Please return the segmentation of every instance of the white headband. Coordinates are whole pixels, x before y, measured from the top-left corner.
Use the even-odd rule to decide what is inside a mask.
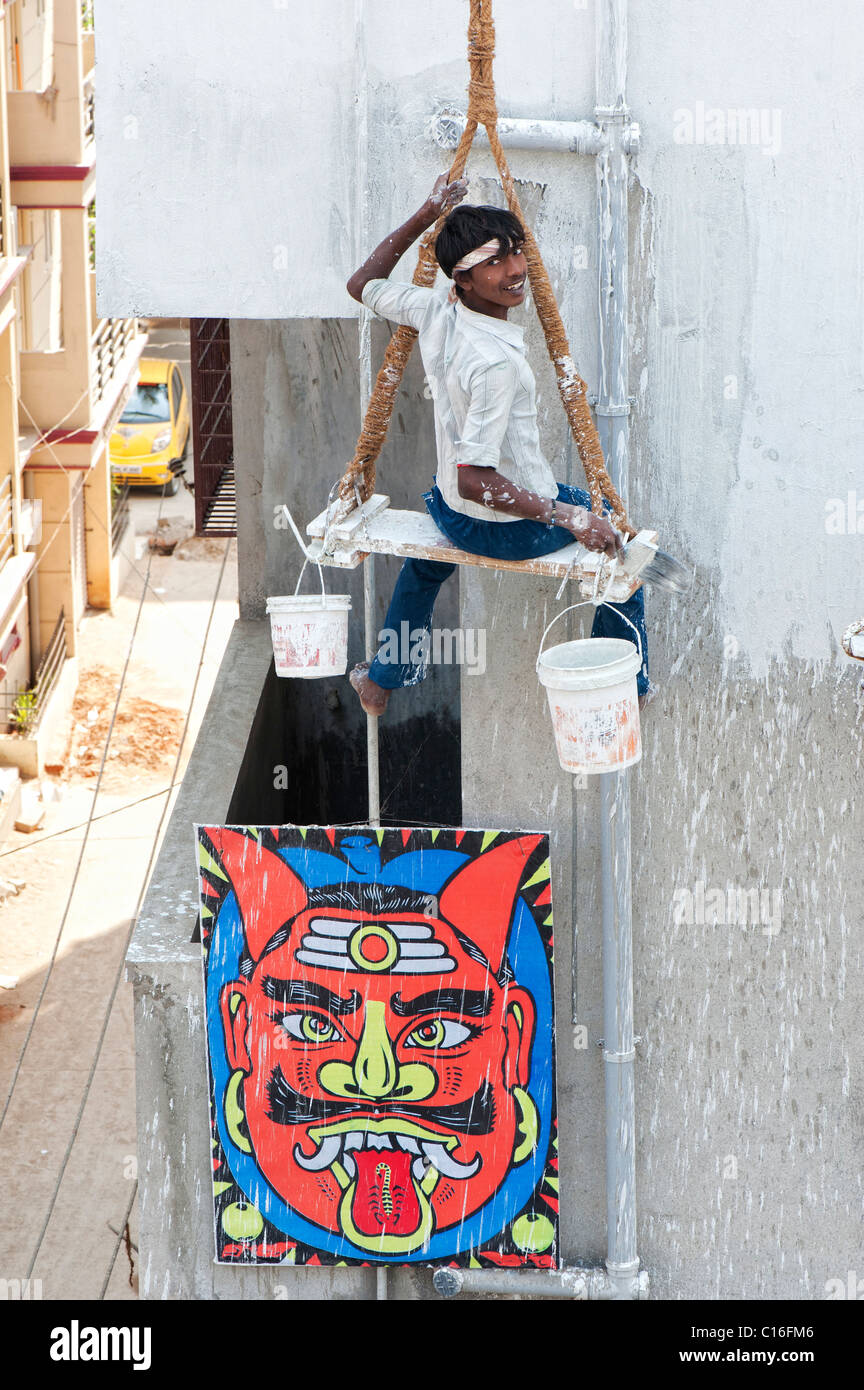
[[[452,273],[467,271],[483,261],[501,254],[500,240],[496,238],[486,242],[481,246],[466,254],[458,263],[454,265]]]

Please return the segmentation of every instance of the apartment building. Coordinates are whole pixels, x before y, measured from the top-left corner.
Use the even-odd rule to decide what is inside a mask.
[[[40,771],[42,753],[19,735],[23,723],[32,735],[63,718],[77,680],[77,629],[86,607],[110,608],[119,575],[112,542],[112,500],[108,440],[136,374],[145,339],[135,318],[99,320],[95,304],[94,213],[96,158],[94,113],[95,43],[92,7],[77,0],[0,0],[0,134],[0,558],[0,762],[13,762],[30,772]]]

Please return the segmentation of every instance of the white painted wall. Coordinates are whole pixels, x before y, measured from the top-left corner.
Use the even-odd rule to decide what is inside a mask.
[[[721,603],[732,650],[758,675],[771,655],[836,660],[836,637],[862,604],[849,575],[860,562],[861,534],[825,535],[825,507],[832,498],[864,502],[862,394],[862,177],[858,17],[850,7],[816,7],[803,0],[768,0],[755,10],[744,0],[644,0],[631,6],[629,101],[644,138],[636,165],[642,224],[635,268],[634,333],[640,413],[634,430],[644,465],[656,478],[651,515],[680,520],[696,562],[723,571]],[[119,5],[98,6],[99,313],[248,317],[353,316],[343,283],[358,257],[355,94],[364,67],[355,50],[355,0],[301,6],[261,0],[245,5],[241,27],[235,0],[129,0]],[[387,0],[366,3],[369,237],[375,241],[417,205],[446,161],[424,132],[428,117],[446,103],[464,104],[466,3],[442,0],[433,8]],[[507,114],[571,118],[590,114],[593,104],[593,5],[547,0],[527,15],[521,0],[497,0],[499,108]],[[593,378],[593,167],[579,157],[512,155],[515,173],[544,187],[525,191],[588,377]],[[760,111],[762,144],[729,143],[728,122],[699,112]],[[572,249],[589,246],[589,272],[573,272]],[[475,202],[495,195],[475,178]],[[471,167],[491,170],[486,156]]]
[[[727,632],[756,676],[765,673],[769,656],[829,661],[836,657],[835,639],[861,606],[863,507],[859,534],[825,535],[826,503],[853,490],[864,503],[864,412],[862,408],[862,234],[861,75],[854,53],[861,34],[859,13],[844,6],[811,6],[803,0],[768,0],[754,10],[741,0],[632,4],[629,99],[645,136],[636,171],[645,195],[644,264],[646,353],[639,408],[651,420],[650,440],[663,516],[675,512],[699,540],[698,560],[722,573],[721,601]],[[676,143],[683,108],[697,116],[701,107],[723,111],[758,107],[767,133],[761,145]]]
[[[304,6],[288,0],[248,0],[240,23],[236,0],[125,0],[122,5],[97,0],[97,89],[99,136],[99,310],[262,318],[351,316],[355,310],[343,287],[354,261],[357,147],[354,102],[363,63],[355,51],[355,0],[326,0]],[[448,159],[424,134],[429,116],[447,102],[465,103],[467,7],[462,0],[440,0],[433,9],[396,0],[368,0],[364,30],[368,64],[369,206],[373,234],[383,233],[420,203]],[[593,67],[593,22],[564,0],[547,7],[554,18],[555,38],[514,0],[498,0],[500,105],[514,114],[578,115],[589,106]]]

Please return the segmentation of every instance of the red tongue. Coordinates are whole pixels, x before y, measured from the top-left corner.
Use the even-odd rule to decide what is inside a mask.
[[[421,1221],[421,1211],[410,1169],[415,1156],[401,1149],[384,1150],[364,1149],[352,1152],[357,1170],[356,1186],[352,1206],[352,1218],[358,1230],[365,1235],[374,1236],[384,1234],[410,1235],[418,1229]]]

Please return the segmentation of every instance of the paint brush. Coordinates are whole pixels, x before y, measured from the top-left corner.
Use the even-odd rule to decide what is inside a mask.
[[[674,593],[687,593],[692,585],[693,573],[690,568],[660,548],[649,538],[653,533],[644,531],[637,534],[625,547],[619,562],[623,570],[632,577],[637,577],[643,582]]]

